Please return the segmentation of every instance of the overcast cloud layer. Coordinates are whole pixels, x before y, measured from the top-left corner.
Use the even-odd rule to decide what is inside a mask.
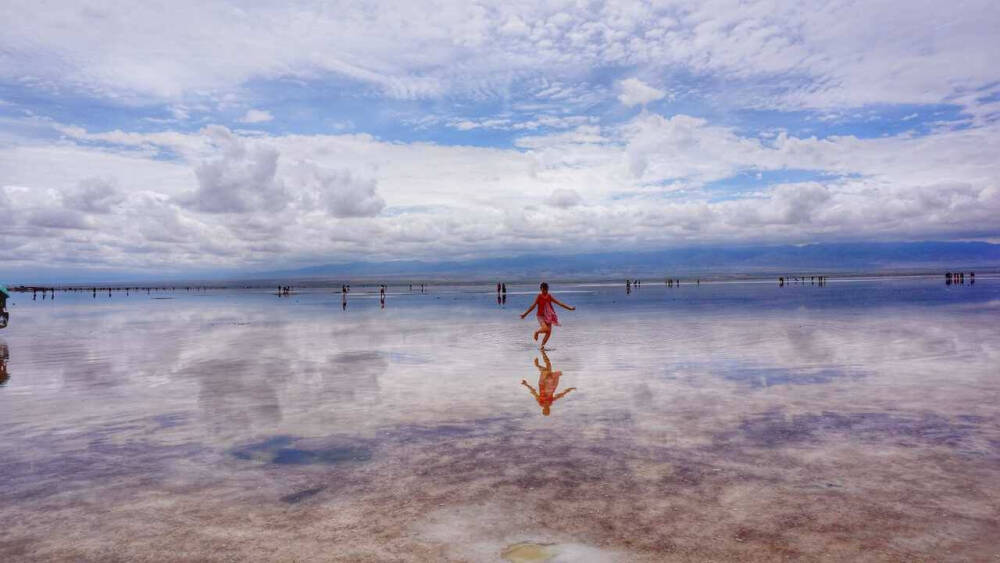
[[[143,269],[268,268],[361,259],[452,259],[526,253],[659,248],[681,245],[887,240],[1000,240],[1000,10],[994,2],[772,2],[699,0],[690,2],[351,2],[212,2],[3,2],[0,14],[0,262],[15,272],[45,267]]]

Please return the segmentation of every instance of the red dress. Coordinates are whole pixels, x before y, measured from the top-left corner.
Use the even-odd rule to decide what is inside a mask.
[[[559,325],[558,318],[554,310],[552,302],[552,298],[550,294],[544,293],[538,296],[537,302],[538,308],[536,316],[548,325]]]

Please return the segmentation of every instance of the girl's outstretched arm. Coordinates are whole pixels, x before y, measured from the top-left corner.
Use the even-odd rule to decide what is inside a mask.
[[[568,310],[575,310],[575,307],[571,306],[569,306],[561,302],[553,296],[552,299],[553,302]]]
[[[536,299],[532,304],[521,316],[522,319],[528,315],[536,306],[537,304],[538,299],[536,296]]]
[[[526,380],[521,380],[521,384],[527,387],[532,395],[532,396],[536,398],[536,400],[538,399],[538,395],[536,390],[529,384],[528,384]]]
[[[574,387],[570,387],[564,391],[558,394],[557,394],[553,397],[553,401],[557,400],[557,399],[561,398],[567,394],[571,391],[577,389]]]

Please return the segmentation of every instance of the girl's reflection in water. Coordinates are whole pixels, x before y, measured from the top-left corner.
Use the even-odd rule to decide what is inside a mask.
[[[561,398],[576,388],[574,387],[569,388],[559,394],[555,394],[562,373],[559,371],[553,371],[550,361],[545,351],[542,349],[541,354],[545,364],[543,367],[536,356],[533,363],[540,373],[537,392],[526,380],[522,379],[521,384],[527,387],[535,399],[542,408],[542,414],[546,416],[550,414],[551,405],[557,400]]]

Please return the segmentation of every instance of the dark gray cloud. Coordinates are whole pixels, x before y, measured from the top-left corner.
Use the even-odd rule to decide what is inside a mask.
[[[569,208],[582,204],[582,199],[577,190],[560,188],[553,191],[546,201],[547,204],[554,207],[563,208]]]
[[[36,227],[62,229],[88,229],[92,228],[85,215],[77,211],[70,209],[64,209],[52,207],[39,209],[32,211],[28,218],[28,225]]]

